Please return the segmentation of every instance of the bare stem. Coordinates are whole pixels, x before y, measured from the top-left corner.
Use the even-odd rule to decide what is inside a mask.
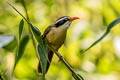
[[[67,62],[59,52],[55,50],[49,45],[47,46],[59,57],[60,61],[62,61],[69,70],[71,71],[72,75],[75,75],[76,77],[80,77],[81,80],[84,80],[82,76],[76,73],[73,69],[70,64],[67,63]]]
[[[24,8],[26,15],[28,21],[30,22],[30,21],[27,9],[26,4],[24,0],[21,1],[23,2],[21,2]],[[36,44],[31,31],[30,26],[29,28],[30,25],[28,23],[28,29],[31,36],[33,45],[36,51]]]
[[[24,8],[26,15],[28,21],[30,21],[27,9],[26,4],[24,0],[21,1],[23,2],[21,2]]]
[[[31,23],[18,11],[13,5],[8,2],[7,2],[18,14],[22,16],[25,21],[29,24]]]

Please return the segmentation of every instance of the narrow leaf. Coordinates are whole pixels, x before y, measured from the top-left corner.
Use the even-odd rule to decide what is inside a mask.
[[[24,23],[23,19],[22,19],[19,24],[19,40],[20,40],[23,29]]]
[[[40,65],[42,69],[43,77],[45,77],[46,69],[47,61],[49,61],[48,58],[48,50],[47,45],[45,40],[41,38],[41,32],[40,31],[37,27],[33,26],[30,22],[30,24],[33,34],[34,35],[36,40],[37,40],[38,44],[37,48],[39,57],[40,59]]]
[[[117,19],[111,22],[108,26],[105,33],[97,40],[91,45],[86,49],[83,51],[81,52],[84,53],[90,49],[102,40],[108,35],[113,27],[119,23],[120,23],[120,18],[117,18]]]
[[[47,45],[45,41],[45,39],[44,41],[41,37],[41,33],[39,29],[30,23],[31,28],[34,35],[37,41],[43,50],[43,52],[46,54],[44,54],[46,57],[48,59],[46,53],[46,45]],[[48,60],[48,61],[49,61],[50,60]]]
[[[39,29],[30,23],[28,24],[30,25],[34,35],[39,36],[40,38],[41,33]]]
[[[43,52],[44,49],[39,45],[38,44],[37,48],[40,60],[40,65],[42,69],[43,76],[45,77],[46,69],[47,64],[47,60],[44,54],[44,50]]]
[[[39,29],[30,23],[33,33],[37,41],[43,49],[44,53],[46,53],[46,44],[47,46],[45,39],[44,41],[41,37],[41,33]],[[48,55],[44,54],[46,57],[47,59],[47,56]]]
[[[16,66],[16,65],[20,59],[23,55],[25,48],[29,40],[29,35],[25,35],[22,39],[19,44],[18,50],[15,57],[15,62],[13,70],[14,72],[14,70]]]

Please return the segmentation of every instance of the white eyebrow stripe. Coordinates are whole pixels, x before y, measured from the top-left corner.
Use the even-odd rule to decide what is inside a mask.
[[[65,19],[66,18],[62,18],[58,20],[57,19],[56,23]]]

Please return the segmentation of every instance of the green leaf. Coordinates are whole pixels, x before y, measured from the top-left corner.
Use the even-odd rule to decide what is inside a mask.
[[[108,26],[105,33],[97,40],[85,50],[81,52],[84,53],[90,49],[97,44],[107,36],[110,32],[113,27],[115,27],[115,24],[116,26],[119,22],[120,24],[120,18],[117,18],[117,19],[111,22]]]
[[[16,65],[20,59],[23,55],[25,48],[29,40],[29,35],[25,35],[20,42],[17,53],[16,54],[15,58],[15,62],[13,70],[14,72],[14,70],[16,66]]]
[[[39,29],[30,23],[29,23],[31,27],[33,34],[34,35],[36,40],[37,40],[38,43],[42,40],[40,36],[41,36],[41,33]]]
[[[20,40],[23,29],[24,23],[23,19],[22,19],[19,24],[19,40]]]
[[[38,44],[37,48],[39,57],[40,59],[40,65],[42,69],[43,76],[45,76],[46,70],[47,61],[49,61],[48,58],[48,50],[47,45],[45,40],[41,38],[41,34],[40,30],[36,27],[34,26],[30,23],[31,28],[36,40],[37,40]]]
[[[37,48],[40,60],[40,65],[42,69],[43,76],[45,77],[46,70],[47,62],[47,61],[44,51],[46,51],[48,51],[43,49],[45,48],[41,47],[44,45],[41,46],[38,44]],[[46,53],[47,53],[48,52],[46,52]]]
[[[41,33],[39,29],[30,23],[28,24],[30,25],[34,35],[37,36],[39,36],[40,38]]]

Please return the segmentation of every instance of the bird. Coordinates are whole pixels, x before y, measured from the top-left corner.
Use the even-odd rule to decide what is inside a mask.
[[[41,35],[42,39],[45,39],[54,50],[58,51],[59,49],[62,45],[63,44],[64,44],[66,37],[67,31],[69,28],[72,22],[73,21],[81,18],[77,17],[72,17],[68,16],[64,16],[62,17],[61,17],[54,22],[55,23],[51,25],[46,28],[42,36]],[[47,61],[46,73],[47,73],[53,57],[54,53],[48,48],[48,57],[49,61]],[[42,72],[41,65],[40,67],[40,62],[39,60],[38,69],[38,73],[41,74]]]

